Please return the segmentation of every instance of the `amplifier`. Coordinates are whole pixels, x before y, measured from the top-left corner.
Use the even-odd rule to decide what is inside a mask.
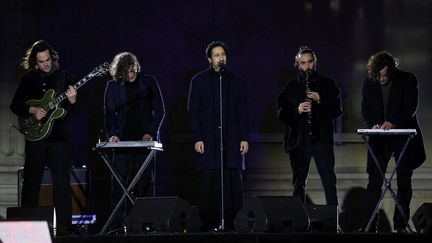
[[[90,185],[88,183],[90,177],[88,168],[71,168],[70,180],[72,201],[72,214],[77,215],[84,213],[84,210],[87,209],[87,191]],[[45,168],[41,184],[40,192],[39,197],[39,206],[49,206],[53,204],[52,189],[52,185],[51,172],[49,168]],[[22,167],[18,172],[18,205],[21,206],[21,199],[22,185],[24,169]]]

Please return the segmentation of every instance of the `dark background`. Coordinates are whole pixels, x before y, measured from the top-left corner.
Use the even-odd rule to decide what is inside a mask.
[[[158,180],[157,195],[179,195],[196,205],[199,181],[188,132],[186,104],[190,78],[199,71],[208,67],[204,51],[208,43],[215,40],[223,40],[228,46],[228,67],[248,82],[249,107],[252,142],[261,141],[267,134],[282,133],[282,124],[277,120],[275,100],[285,81],[297,73],[292,64],[299,46],[306,45],[314,49],[318,57],[318,69],[321,73],[334,79],[341,89],[344,115],[337,123],[336,133],[352,133],[362,126],[359,109],[361,82],[366,76],[366,62],[368,57],[378,51],[386,49],[401,59],[401,69],[414,72],[420,80],[420,104],[419,115],[427,137],[431,130],[431,86],[429,79],[431,74],[432,26],[432,2],[422,0],[317,0],[279,1],[206,1],[202,0],[174,1],[165,0],[101,1],[78,0],[74,1],[18,1],[1,2],[0,81],[10,88],[10,98],[17,86],[20,73],[19,64],[27,48],[38,39],[47,39],[59,53],[61,67],[72,72],[78,81],[102,62],[110,62],[117,52],[129,51],[137,55],[143,72],[155,75],[158,79],[166,105],[166,116],[161,132],[164,152],[157,155]],[[72,117],[74,138],[74,156],[71,161],[77,166],[86,164],[93,170],[93,192],[98,211],[102,216],[106,209],[109,175],[100,159],[91,149],[103,131],[103,94],[107,77],[93,79],[80,89],[77,113]]]

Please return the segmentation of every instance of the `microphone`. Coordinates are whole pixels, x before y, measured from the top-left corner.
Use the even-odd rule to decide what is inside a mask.
[[[221,62],[218,63],[219,68],[219,72],[222,73],[224,71],[225,67],[225,63],[221,61]]]

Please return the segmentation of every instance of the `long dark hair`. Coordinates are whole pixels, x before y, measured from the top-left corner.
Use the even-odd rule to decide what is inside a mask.
[[[396,58],[392,56],[392,54],[387,51],[381,51],[369,57],[367,65],[368,73],[369,78],[374,80],[378,79],[380,71],[387,66],[388,69],[388,73],[391,79],[394,75],[394,74],[398,69],[399,63],[399,59]]]
[[[46,50],[48,50],[53,63],[53,68],[59,67],[58,66],[59,55],[58,54],[46,40],[38,40],[29,48],[28,48],[21,64],[21,67],[25,70],[35,70],[36,64],[36,57],[37,53],[42,52]]]
[[[135,66],[137,67],[137,72],[139,73],[141,68],[136,56],[133,54],[129,52],[123,52],[118,54],[114,57],[114,58],[111,64],[111,68],[110,72],[112,76],[115,80],[126,78],[128,74],[129,68]]]

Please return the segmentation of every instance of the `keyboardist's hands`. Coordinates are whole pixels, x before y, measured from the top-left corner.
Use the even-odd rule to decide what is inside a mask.
[[[390,122],[386,121],[381,125],[381,129],[385,130],[394,129],[395,127],[395,125]]]
[[[153,137],[151,135],[147,134],[145,134],[142,139],[144,141],[152,141],[153,139]]]
[[[396,126],[390,122],[386,121],[381,125],[377,124],[372,127],[372,129],[380,129],[387,130],[396,128]]]
[[[111,142],[119,142],[120,140],[120,138],[116,136],[111,136],[109,140]]]

